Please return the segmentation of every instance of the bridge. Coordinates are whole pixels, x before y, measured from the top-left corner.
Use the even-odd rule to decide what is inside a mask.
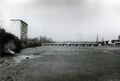
[[[89,46],[98,46],[100,44],[96,42],[57,42],[55,43],[43,43],[42,46],[84,46],[82,47]]]

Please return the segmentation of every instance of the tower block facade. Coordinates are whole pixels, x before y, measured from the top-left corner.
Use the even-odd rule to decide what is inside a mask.
[[[19,39],[21,39],[23,41],[27,41],[27,37],[28,29],[28,24],[25,22],[21,20],[17,19],[11,19],[13,29],[16,29],[13,31],[17,31],[15,33],[13,32],[15,35],[19,37]]]

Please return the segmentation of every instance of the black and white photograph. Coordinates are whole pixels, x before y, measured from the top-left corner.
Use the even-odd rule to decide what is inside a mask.
[[[120,81],[120,0],[0,0],[0,81]]]

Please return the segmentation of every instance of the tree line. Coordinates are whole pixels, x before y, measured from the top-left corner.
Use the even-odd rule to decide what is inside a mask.
[[[31,47],[42,46],[43,43],[51,43],[55,42],[51,39],[53,38],[49,38],[46,36],[42,36],[29,39],[31,38],[28,38],[28,39],[24,41],[19,39],[18,37],[11,33],[5,31],[5,29],[0,28],[0,56],[3,56],[8,55],[4,52],[6,51],[5,47],[7,46],[7,49],[10,49],[10,50],[16,52],[14,53],[19,53],[21,49],[27,48]],[[12,49],[10,48],[14,48]],[[13,47],[14,46],[16,47]]]
[[[31,39],[29,38],[27,41],[27,46],[30,47],[42,46],[43,43],[53,43],[55,41],[51,40],[53,39],[46,36],[38,36],[40,37],[36,37]]]
[[[8,51],[9,50],[8,49],[12,49],[12,50],[13,51],[17,53],[20,52],[21,48],[22,50],[21,43],[21,42],[18,37],[11,33],[5,31],[5,29],[0,28],[0,56],[4,56],[8,55],[8,52],[7,53],[6,50]],[[9,42],[12,42],[10,41],[14,42],[15,45],[9,44]],[[5,50],[6,45],[7,47]],[[14,45],[16,47],[13,47]],[[12,48],[14,48],[13,50]],[[10,45],[7,45],[8,44]]]

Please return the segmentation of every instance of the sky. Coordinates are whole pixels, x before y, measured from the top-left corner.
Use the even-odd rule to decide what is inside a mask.
[[[13,30],[11,25],[10,24],[10,19],[20,19],[28,23],[28,37],[31,38],[45,35],[52,38],[53,40],[58,41],[96,41],[97,34],[99,36],[99,40],[102,40],[104,37],[104,40],[108,40],[117,39],[120,34],[120,0],[0,0],[0,20],[2,27],[6,29],[6,31],[13,33],[17,33],[17,31],[11,31]]]

